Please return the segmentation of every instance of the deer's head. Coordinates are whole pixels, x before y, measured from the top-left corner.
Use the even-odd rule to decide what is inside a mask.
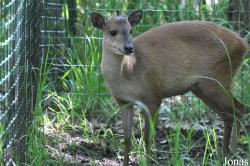
[[[134,49],[133,45],[132,32],[132,27],[133,27],[139,23],[142,18],[143,14],[142,10],[137,10],[126,16],[120,16],[119,12],[115,11],[111,17],[105,21],[104,17],[101,14],[97,13],[92,13],[91,16],[91,21],[94,26],[99,29],[103,31],[104,35],[104,39],[103,39],[105,49],[109,49],[113,54],[124,55],[129,55],[134,52],[133,51]]]

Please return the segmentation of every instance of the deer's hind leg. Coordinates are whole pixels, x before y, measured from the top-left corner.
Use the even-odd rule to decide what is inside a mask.
[[[236,150],[238,146],[238,140],[240,131],[241,121],[241,120],[243,116],[247,111],[248,108],[234,97],[233,96],[234,107],[237,111],[238,110],[234,123],[232,135],[231,148],[234,151],[232,152],[236,152]]]
[[[197,84],[192,90],[193,93],[202,100],[212,109],[220,115],[224,122],[224,126],[223,145],[223,154],[229,154],[230,150],[229,146],[231,137],[233,122],[234,124],[234,120],[238,121],[237,125],[235,126],[238,128],[235,132],[239,132],[239,120],[240,120],[243,113],[244,113],[243,106],[239,101],[234,98],[229,90],[224,87],[222,88],[217,82],[209,81],[203,81]],[[237,139],[235,138],[236,139],[232,141],[237,141]],[[236,135],[235,137],[237,137],[237,133]],[[232,150],[235,151],[235,149]]]

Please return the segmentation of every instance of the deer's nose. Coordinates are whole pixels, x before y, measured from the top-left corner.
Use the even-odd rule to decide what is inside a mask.
[[[125,45],[124,47],[124,51],[127,53],[132,53],[133,51],[133,46],[131,45]]]

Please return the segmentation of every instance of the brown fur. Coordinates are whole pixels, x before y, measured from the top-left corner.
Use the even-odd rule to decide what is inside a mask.
[[[120,70],[126,57],[115,50],[121,48],[126,40],[126,36],[120,34],[113,38],[108,35],[109,29],[118,29],[118,31],[127,30],[131,29],[128,19],[124,17],[117,16],[110,19],[104,28],[103,53],[101,66],[105,81],[110,90],[111,94],[121,106],[130,102],[141,101],[148,107],[151,117],[145,116],[145,138],[147,154],[149,154],[151,138],[149,128],[149,118],[157,116],[157,111],[163,98],[182,94],[186,92],[191,91],[221,116],[224,121],[225,126],[224,137],[224,153],[229,152],[229,144],[234,113],[239,120],[247,108],[233,97],[231,91],[231,86],[233,78],[237,71],[248,49],[246,42],[235,33],[230,30],[213,23],[205,21],[185,21],[166,24],[160,26],[152,29],[138,36],[133,40],[134,54],[132,54],[135,58],[130,74],[126,74],[127,71]],[[128,165],[128,156],[132,124],[132,106],[123,111],[123,116],[125,140],[126,147],[125,148],[124,165]],[[125,24],[121,23],[122,18],[125,20]]]

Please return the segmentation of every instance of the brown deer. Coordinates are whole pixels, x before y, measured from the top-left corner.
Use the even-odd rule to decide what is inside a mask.
[[[146,146],[146,154],[150,154],[151,132],[149,123],[150,119],[157,118],[159,107],[163,98],[180,95],[186,92],[191,91],[212,109],[221,116],[224,122],[224,129],[223,152],[227,154],[230,150],[229,146],[234,119],[240,120],[247,108],[232,95],[231,90],[232,81],[248,49],[247,43],[235,33],[230,30],[211,22],[203,21],[184,21],[166,24],[151,29],[132,39],[132,28],[139,23],[144,13],[140,10],[136,10],[128,16],[121,16],[118,12],[114,12],[111,18],[105,20],[103,16],[97,13],[92,13],[91,18],[92,24],[97,28],[103,31],[104,36],[103,40],[101,69],[107,86],[110,92],[122,110],[122,117],[125,141],[124,160],[123,165],[128,165],[131,140],[131,133],[133,122],[133,107],[130,103],[134,104],[138,100],[147,107],[149,114],[145,113],[145,129],[144,138]],[[149,156],[147,160],[149,165]]]

